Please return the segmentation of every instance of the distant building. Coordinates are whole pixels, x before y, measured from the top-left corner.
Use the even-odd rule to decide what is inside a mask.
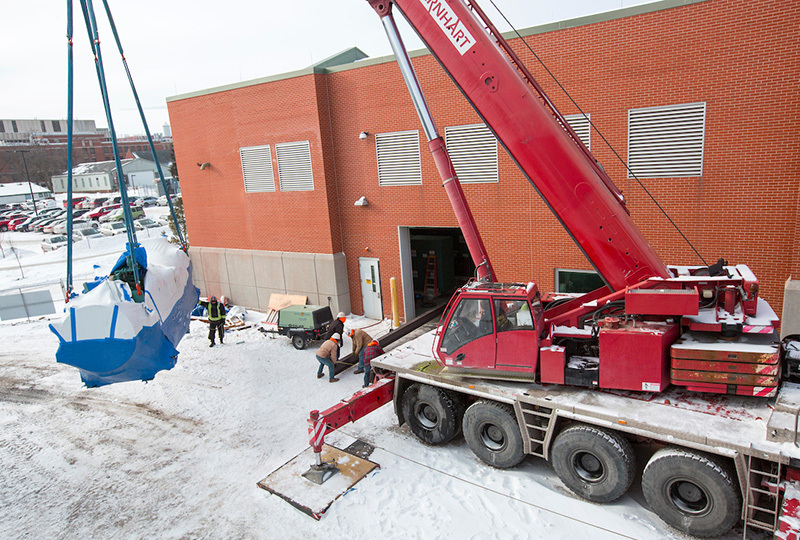
[[[0,184],[0,204],[8,204],[19,203],[31,200],[31,190],[36,200],[46,199],[52,196],[52,192],[49,190],[40,186],[24,182],[22,183],[10,183]]]
[[[65,119],[56,120],[22,119],[0,119],[0,143],[7,144],[39,144],[66,143],[68,123]],[[104,140],[108,135],[108,129],[98,129],[94,120],[73,120],[73,135],[77,137],[94,136]]]
[[[6,164],[0,171],[0,183],[17,182],[27,179],[22,159],[19,150],[26,151],[31,180],[40,184],[48,184],[53,176],[66,169],[67,162],[68,122],[63,119],[0,119],[0,163]],[[97,128],[94,120],[73,120],[72,164],[109,161],[114,159],[113,145],[106,128]],[[151,156],[150,146],[145,136],[137,135],[129,137],[118,137],[117,145],[120,157],[131,157],[127,154],[135,153],[142,157]],[[166,137],[159,133],[153,134],[153,143],[160,162],[164,163],[172,159],[172,143],[167,124],[165,128]]]
[[[73,192],[85,193],[118,191],[119,187],[115,160],[80,164],[72,170]],[[129,158],[121,160],[122,167],[129,193],[144,194],[163,194],[163,189],[161,189],[156,165],[154,161],[129,153]],[[67,189],[67,171],[52,177],[53,189],[54,193],[65,193]],[[162,171],[168,170],[168,165],[162,164]],[[169,185],[172,178],[165,178]]]

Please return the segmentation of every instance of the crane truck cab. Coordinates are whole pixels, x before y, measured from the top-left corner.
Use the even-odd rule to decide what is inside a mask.
[[[540,334],[543,328],[543,312],[540,294],[536,284],[494,283],[473,280],[456,292],[445,311],[436,344],[436,355],[438,362],[448,370],[477,376],[496,375],[507,371],[516,378],[533,378],[536,374]]]

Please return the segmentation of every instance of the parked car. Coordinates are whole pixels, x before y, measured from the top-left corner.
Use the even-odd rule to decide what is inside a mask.
[[[104,235],[97,229],[93,227],[90,227],[79,230],[75,236],[78,240],[86,238],[91,238],[104,237]]]
[[[15,230],[18,231],[27,231],[28,229],[28,225],[38,219],[40,219],[35,216],[29,216],[29,217],[16,226]]]
[[[41,245],[43,252],[51,251],[55,250],[63,246],[67,245],[68,241],[67,236],[62,235],[45,238],[42,242]]]
[[[107,236],[113,236],[119,234],[124,234],[127,232],[126,225],[124,221],[118,221],[114,222],[107,222],[100,225],[99,231],[103,234]],[[141,230],[141,227],[135,227],[136,230]]]
[[[9,223],[13,220],[27,216],[26,214],[18,213],[13,213],[3,216],[0,220],[0,231],[7,231],[9,228]]]
[[[161,227],[165,224],[159,223],[149,218],[141,218],[136,221],[136,223],[143,228],[154,228]]]
[[[89,210],[101,207],[101,206],[105,205],[108,200],[108,197],[97,197],[88,199],[81,203],[80,207],[84,209],[89,209]]]
[[[158,198],[158,205],[161,206],[167,206],[167,195],[163,195]],[[180,197],[180,195],[174,194],[169,196],[173,203]]]
[[[17,226],[18,226],[24,222],[29,219],[27,215],[23,217],[17,218],[10,221],[8,225],[8,230],[14,231],[17,230]]]
[[[72,204],[73,208],[78,207],[85,201],[90,197],[86,196],[79,196],[75,197],[76,196],[72,197]],[[68,204],[68,200],[65,199],[63,203],[63,207],[67,208]]]
[[[73,220],[73,231],[77,231],[85,229],[92,229],[97,230],[98,226],[99,226],[97,222],[92,221],[80,220]],[[66,220],[63,220],[55,225],[53,229],[53,234],[66,234]]]
[[[34,230],[34,227],[42,222],[53,218],[47,215],[40,215],[38,216],[33,216],[29,221],[23,222],[22,226],[24,226],[24,230],[29,232]],[[16,230],[20,230],[20,226],[18,226]]]
[[[55,226],[62,223],[62,220],[65,224],[66,222],[67,221],[59,219],[50,222],[42,227],[42,231],[41,232],[45,234],[53,234],[53,230]]]
[[[139,206],[146,207],[154,206],[158,204],[158,198],[151,196],[144,196],[146,197],[141,197],[136,200],[135,204]]]
[[[43,232],[44,227],[50,224],[59,220],[59,218],[47,218],[33,225],[32,230],[35,232]]]
[[[30,201],[26,201],[23,205],[27,209],[31,210],[35,207],[40,210],[57,207],[55,199],[50,198],[48,199],[43,199],[35,201],[35,203]]]
[[[85,218],[97,221],[97,220],[111,212],[111,211],[121,207],[121,204],[109,204],[96,209],[84,215]]]
[[[113,211],[100,219],[101,222],[106,221],[120,221],[124,220],[124,215],[123,208],[121,207]],[[131,209],[132,218],[135,220],[145,216],[143,208],[139,206],[133,206],[129,209]]]

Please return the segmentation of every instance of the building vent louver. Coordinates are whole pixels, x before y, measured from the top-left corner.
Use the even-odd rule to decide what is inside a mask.
[[[245,193],[266,192],[275,192],[275,185],[270,145],[258,146],[240,148],[240,154],[244,181]]]
[[[314,184],[309,141],[293,142],[276,144],[276,152],[280,187],[281,191],[314,191]]]
[[[698,177],[702,175],[706,102],[628,110],[628,164],[634,175],[641,178]]]
[[[591,150],[591,117],[590,113],[585,116],[582,114],[575,114],[573,115],[566,115],[564,118],[575,133],[583,143],[587,149]]]
[[[375,135],[378,170],[379,186],[422,185],[419,135],[419,130],[403,131],[405,132],[381,133]]]
[[[459,126],[445,127],[445,133],[446,145],[459,180],[463,184],[486,183],[497,183],[499,178],[497,140],[485,124],[472,124]]]

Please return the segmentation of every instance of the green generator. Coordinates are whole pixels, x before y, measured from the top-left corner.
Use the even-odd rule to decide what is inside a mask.
[[[320,339],[327,331],[329,326],[333,319],[330,307],[326,306],[306,305],[294,305],[279,310],[278,327],[278,334],[289,336],[294,347],[299,350],[305,349],[309,341]]]

